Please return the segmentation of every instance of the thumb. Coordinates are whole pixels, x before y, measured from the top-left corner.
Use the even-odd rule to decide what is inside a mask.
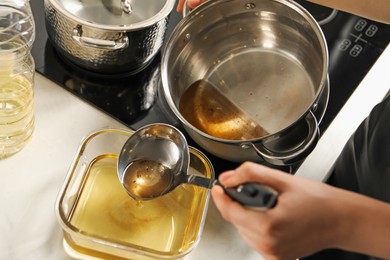
[[[279,192],[281,192],[285,190],[289,182],[293,181],[293,176],[287,173],[258,164],[250,162],[245,162],[233,171],[229,171],[221,174],[219,178],[221,184],[227,187],[233,187],[243,183],[250,182],[254,182],[262,184],[270,187],[274,189]]]

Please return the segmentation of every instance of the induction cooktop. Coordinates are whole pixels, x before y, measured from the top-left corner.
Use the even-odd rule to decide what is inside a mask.
[[[36,38],[32,51],[36,64],[36,71],[87,102],[134,129],[150,123],[161,122],[171,124],[181,128],[179,123],[169,110],[160,94],[161,83],[160,76],[160,70],[161,52],[157,55],[148,67],[135,75],[107,75],[90,72],[72,64],[58,54],[48,38],[45,26],[44,0],[30,1],[36,24]],[[329,48],[329,75],[330,89],[328,105],[320,125],[320,132],[324,133],[342,107],[381,54],[388,44],[390,36],[390,26],[336,10],[324,7],[304,1],[296,1],[301,4],[316,18],[324,33]],[[205,152],[212,162],[217,174],[222,171],[237,166],[237,164],[223,160]],[[182,15],[173,10],[170,16],[166,38],[168,38],[177,23],[182,19]],[[199,147],[187,135],[189,144],[195,147]]]

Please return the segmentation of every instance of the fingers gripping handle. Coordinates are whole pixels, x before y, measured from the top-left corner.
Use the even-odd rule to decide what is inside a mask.
[[[239,185],[235,187],[231,187],[227,188],[221,185],[217,179],[213,185],[218,185],[222,187],[227,195],[232,199],[237,202],[248,208],[258,210],[263,210],[273,208],[277,203],[278,197],[278,193],[274,190],[269,187],[263,185],[258,183],[246,183]]]

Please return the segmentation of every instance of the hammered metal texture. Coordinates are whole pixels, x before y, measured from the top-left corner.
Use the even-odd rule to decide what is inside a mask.
[[[148,65],[161,48],[164,39],[168,21],[168,17],[157,22],[149,27],[134,31],[117,31],[98,28],[79,24],[75,21],[53,7],[49,1],[45,0],[45,15],[46,27],[50,41],[61,55],[75,64],[81,67],[92,71],[110,74],[138,72]],[[110,50],[83,45],[76,41],[72,37],[72,31],[79,26],[82,26],[82,36],[103,40],[118,41],[123,33],[129,38],[129,45],[125,48],[114,50]]]

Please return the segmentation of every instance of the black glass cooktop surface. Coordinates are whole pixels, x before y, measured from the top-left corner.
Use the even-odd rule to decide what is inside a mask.
[[[135,130],[144,125],[157,122],[162,122],[171,124],[181,128],[177,120],[173,117],[159,93],[161,88],[160,75],[160,68],[161,54],[157,55],[149,66],[140,72],[131,76],[121,75],[106,75],[90,72],[72,64],[58,54],[48,39],[45,27],[44,0],[30,0],[36,24],[36,39],[32,51],[36,64],[36,70],[43,75],[97,108],[102,110]],[[330,92],[328,105],[324,116],[320,124],[320,132],[324,132],[357,86],[367,73],[388,44],[390,36],[390,26],[342,12],[312,4],[305,1],[296,1],[302,4],[310,11],[320,24],[326,38],[329,50],[329,68]],[[236,163],[225,161],[205,152],[212,162],[217,174],[224,170],[237,166]],[[181,15],[174,10],[170,16],[166,39],[170,35],[174,27],[181,20]],[[191,139],[187,135],[189,144],[199,148]]]

